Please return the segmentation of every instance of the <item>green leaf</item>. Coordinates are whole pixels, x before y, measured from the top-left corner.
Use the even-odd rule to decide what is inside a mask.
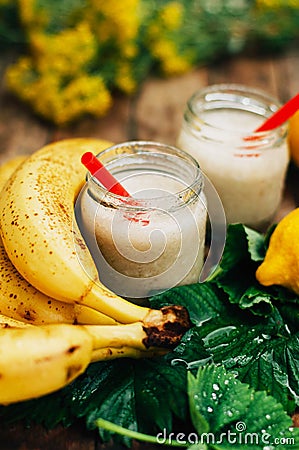
[[[245,226],[244,225],[244,229],[248,243],[248,250],[252,261],[260,262],[264,260],[265,254],[265,240],[264,236],[256,231]]]
[[[248,252],[248,242],[246,233],[245,228],[242,224],[229,224],[228,226],[225,246],[222,258],[220,264],[221,269],[225,272],[229,271],[235,267],[247,256]]]
[[[265,292],[259,287],[255,281],[252,286],[248,287],[240,298],[239,303],[240,308],[245,309],[250,308],[253,313],[263,316],[268,316],[273,310],[273,298],[269,292]]]
[[[27,425],[34,423],[41,424],[50,429],[55,427],[60,423],[65,426],[68,426],[76,420],[69,411],[67,403],[64,402],[64,396],[62,391],[59,391],[60,395],[52,394],[33,400],[25,401],[23,402],[0,407],[0,413],[1,423],[8,423],[6,424],[22,421]]]
[[[184,336],[181,343],[168,357],[172,359],[172,364],[179,365],[185,365],[189,370],[193,370],[212,361],[222,364],[228,369],[236,372],[240,378],[256,389],[265,390],[273,395],[291,413],[294,409],[294,402],[299,403],[298,369],[290,372],[288,362],[285,353],[287,349],[296,362],[299,350],[294,333],[290,333],[290,329],[285,323],[277,308],[272,303],[272,298],[270,294],[258,289],[254,286],[248,287],[246,295],[241,296],[239,300],[244,308],[229,303],[225,292],[212,281],[195,285],[178,287],[153,298],[154,305],[158,307],[162,304],[169,304],[173,302],[187,307],[195,327]],[[246,303],[260,308],[261,316],[251,315],[251,309],[246,308]],[[231,296],[237,295],[233,292],[235,287],[231,284]],[[265,304],[270,308],[265,315]],[[240,232],[244,228],[239,226],[235,228]],[[227,281],[232,272],[227,272]],[[284,291],[279,291],[274,300]]]
[[[250,395],[249,386],[239,382],[234,374],[225,371],[223,367],[216,368],[214,365],[210,365],[199,369],[196,378],[189,373],[188,376],[188,385],[189,401],[192,421],[196,429],[199,434],[212,430],[214,434],[219,431],[225,425],[238,420],[242,418],[250,401]],[[203,429],[202,423],[205,425]]]
[[[188,447],[188,450],[208,450],[208,447],[204,444],[197,443],[199,444],[195,444],[190,447]]]
[[[231,321],[230,325],[222,326],[207,334],[204,338],[205,348],[212,355],[214,363],[221,363],[228,369],[236,371],[240,380],[247,382],[256,389],[265,390],[272,395],[286,407],[289,407],[289,396],[299,405],[299,339],[298,335],[291,334],[284,325],[281,317],[276,310],[269,320],[264,320],[252,326],[246,323],[240,324]]]
[[[265,246],[264,237],[257,232],[241,224],[233,224],[228,226],[227,239],[222,259],[220,263],[220,271],[216,271],[216,275],[210,280],[226,293],[231,303],[237,304],[243,309],[249,308],[256,314],[265,316],[271,314],[272,310],[272,299],[268,291],[257,282],[255,274],[259,262],[264,259],[265,251]]]
[[[275,442],[275,449],[299,448],[299,429],[290,430],[292,423],[290,417],[286,414],[281,405],[272,397],[261,391],[256,392],[246,384],[240,382],[235,375],[227,371],[221,366],[210,365],[199,369],[195,378],[192,374],[188,374],[188,388],[191,419],[198,434],[198,444],[191,446],[190,449],[199,450],[205,444],[207,449],[236,449],[240,450],[246,448],[253,450],[273,448]]]
[[[293,303],[285,302],[283,303],[278,305],[278,309],[280,313],[289,327],[292,332],[295,333],[299,328],[299,304],[294,305]]]
[[[221,291],[218,290],[216,286],[211,283],[199,283],[195,284],[176,287],[161,294],[155,296],[150,299],[151,306],[159,308],[166,305],[175,304],[185,306],[188,310],[191,320],[194,325],[199,326],[204,322],[216,317],[219,317],[227,313],[227,309],[221,298]]]
[[[201,335],[199,327],[194,327],[185,334],[182,339],[180,345],[175,348],[172,353],[167,356],[167,357],[171,362],[172,365],[183,364],[188,369],[197,368],[208,363],[212,358],[210,354],[204,347],[204,342]]]
[[[88,426],[93,428],[98,417],[125,428],[146,433],[151,433],[164,428],[171,431],[173,414],[181,418],[185,418],[187,401],[186,390],[186,368],[181,366],[172,367],[170,362],[163,358],[136,360],[118,360],[108,363],[112,368],[108,373],[101,363],[94,364],[94,375],[90,381],[89,388],[84,392],[80,386],[77,397],[73,389],[72,406],[72,412],[76,415],[82,414],[86,415]],[[101,381],[98,387],[94,390],[94,384],[97,384],[97,379],[102,377],[103,368],[106,376]],[[106,441],[111,437],[109,432],[103,432],[102,437]]]
[[[264,236],[256,231],[238,223],[239,224],[229,224],[228,227],[225,247],[220,265],[223,271],[228,271],[235,267],[237,264],[245,259],[250,259],[257,262],[262,261],[265,255],[265,249]]]

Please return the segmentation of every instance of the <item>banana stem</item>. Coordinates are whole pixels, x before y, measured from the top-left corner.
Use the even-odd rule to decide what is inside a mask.
[[[150,310],[149,308],[140,306],[126,300],[118,296],[110,291],[102,285],[98,285],[97,282],[93,282],[90,290],[80,301],[81,304],[85,305],[97,310],[119,322],[124,324],[137,322],[138,321],[142,321],[146,316]]]
[[[102,313],[87,306],[81,304],[75,303],[74,306],[75,317],[78,324],[101,325],[116,325],[119,323],[112,318]]]
[[[142,322],[138,321],[134,323],[129,324],[102,326],[84,325],[84,327],[93,338],[93,349],[95,350],[110,347],[114,348],[127,347],[138,349],[144,351],[147,349],[154,347],[167,349],[168,348],[173,348],[178,345],[184,333],[189,329],[191,325],[188,313],[184,307],[174,305],[155,310],[150,310]]]
[[[137,322],[133,324],[104,326],[90,325],[84,325],[84,327],[93,338],[93,350],[104,349],[109,347],[116,348],[124,347],[129,347],[145,351],[147,346],[143,343],[147,336],[143,329],[142,322]]]

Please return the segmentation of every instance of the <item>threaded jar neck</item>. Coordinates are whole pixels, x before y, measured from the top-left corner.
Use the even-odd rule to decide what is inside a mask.
[[[254,132],[254,129],[275,112],[280,107],[280,103],[270,96],[259,90],[236,84],[217,84],[195,92],[188,101],[184,114],[184,119],[183,128],[198,139],[211,142],[217,144],[224,144],[228,150],[230,145],[243,150],[244,152],[258,149],[263,150],[281,145],[282,141],[286,138],[288,126],[285,124],[273,130],[264,132]],[[257,125],[252,128],[249,125],[255,121]],[[243,140],[250,135],[250,140]],[[226,112],[226,120],[223,120]]]

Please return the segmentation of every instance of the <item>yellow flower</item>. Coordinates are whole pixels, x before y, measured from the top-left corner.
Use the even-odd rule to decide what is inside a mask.
[[[84,74],[80,74],[67,82],[65,78],[60,76],[54,71],[48,70],[37,74],[34,70],[31,61],[27,58],[23,58],[9,68],[6,75],[9,88],[23,100],[31,104],[36,112],[47,119],[59,125],[63,125],[85,114],[91,114],[95,116],[100,116],[105,114],[110,107],[112,102],[110,93],[107,89],[103,80],[100,76],[91,76]]]
[[[37,68],[41,72],[48,70],[52,70],[58,74],[71,76],[75,74],[91,60],[95,57],[97,46],[96,40],[89,27],[86,22],[80,22],[75,28],[64,30],[59,33],[52,35],[47,35],[40,32],[31,33],[31,43]]]
[[[152,53],[155,58],[160,61],[161,67],[164,74],[168,76],[172,75],[176,75],[184,73],[191,68],[191,63],[187,56],[179,55],[175,45],[172,41],[165,39],[161,39],[151,44]]]
[[[258,7],[271,9],[272,8],[288,7],[297,8],[299,7],[299,1],[297,0],[256,0],[256,6]]]
[[[137,84],[134,78],[132,73],[133,69],[129,64],[125,64],[123,61],[119,66],[117,72],[116,78],[115,79],[115,83],[116,85],[119,89],[127,94],[131,94],[136,90],[137,86]]]
[[[149,24],[147,28],[147,37],[149,41],[156,39],[161,33],[161,27],[157,22],[153,22]]]
[[[94,114],[97,116],[103,115],[111,105],[111,97],[105,86],[105,85],[101,77],[82,74],[70,82],[65,89],[62,96],[66,106],[70,105],[70,110],[74,106],[79,106],[78,112],[81,111]]]
[[[22,57],[14,64],[9,67],[6,72],[6,79],[7,85],[10,90],[16,94],[20,96],[20,98],[26,101],[30,101],[34,93],[30,87],[35,80],[36,80],[36,76],[32,64],[32,62],[29,57]]]
[[[105,41],[113,37],[120,43],[132,40],[137,36],[139,29],[139,18],[138,9],[140,0],[90,0],[90,3],[95,13],[95,22],[97,25],[97,31],[100,41]]]
[[[138,52],[138,48],[137,44],[132,42],[133,41],[128,41],[130,42],[125,43],[122,48],[122,52],[123,56],[129,59],[130,59],[136,56]]]
[[[39,77],[37,81],[33,83],[31,87],[32,93],[31,104],[36,112],[45,118],[49,120],[54,120],[55,115],[55,111],[61,109],[61,99],[59,95],[59,79],[51,74],[47,73]]]
[[[60,5],[64,14],[55,25],[56,10],[51,3],[40,0],[17,0],[21,21],[28,38],[30,57],[22,58],[7,71],[7,83],[11,90],[32,106],[37,113],[59,125],[63,125],[85,114],[97,116],[105,114],[111,105],[111,95],[105,84],[119,89],[127,94],[131,94],[136,90],[138,79],[143,71],[142,58],[139,54],[140,48],[146,47],[144,72],[153,60],[159,63],[162,73],[168,76],[182,73],[190,68],[192,59],[187,50],[182,53],[176,43],[179,31],[183,21],[184,7],[178,0],[174,0],[153,9],[154,5],[145,5],[145,0],[86,0],[67,10],[64,4]],[[144,19],[145,27],[140,28]],[[147,37],[144,41],[144,31]]]
[[[162,61],[162,69],[164,73],[166,76],[179,75],[185,73],[189,70],[190,70],[192,66],[191,62],[186,59],[185,57],[179,55],[175,55],[167,60]]]
[[[18,0],[20,18],[23,25],[24,25],[33,29],[39,28],[43,28],[49,23],[49,18],[45,9],[39,8],[37,11],[36,0]],[[28,31],[30,29],[30,28],[26,30]]]
[[[170,30],[174,30],[179,28],[181,26],[183,13],[183,5],[177,1],[174,1],[167,4],[161,9],[160,16],[162,20],[163,26],[164,26]]]
[[[111,97],[109,91],[107,90],[103,81],[100,77],[94,76],[83,75],[73,79],[62,89],[61,85],[52,87],[55,89],[48,89],[45,95],[36,97],[34,106],[38,112],[58,125],[64,125],[86,114],[91,114],[95,116],[102,116],[107,112],[111,105]],[[40,80],[37,90],[41,90],[44,83],[48,81],[46,77]]]

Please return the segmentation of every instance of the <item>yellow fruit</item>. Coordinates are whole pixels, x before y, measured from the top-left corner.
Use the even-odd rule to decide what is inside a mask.
[[[291,157],[295,164],[299,167],[299,111],[297,111],[291,118],[289,122],[289,137],[288,137],[290,152]]]
[[[274,285],[281,285],[291,290],[299,295],[299,208],[297,208],[284,217],[278,224],[271,237],[264,261],[257,270],[256,275],[257,280],[263,285],[267,286]]]
[[[1,165],[1,169],[0,188],[1,191],[6,182],[12,174],[21,163],[25,161],[26,157],[25,155],[19,155],[10,159]]]

